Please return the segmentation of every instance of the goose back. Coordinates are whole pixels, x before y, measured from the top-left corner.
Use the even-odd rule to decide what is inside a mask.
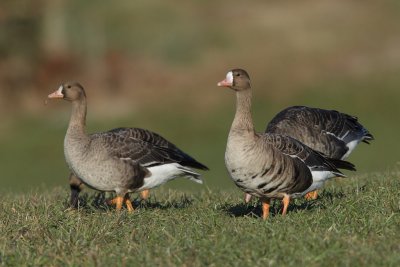
[[[361,125],[356,117],[333,110],[327,110],[302,106],[294,106],[285,109],[277,114],[268,125],[265,132],[282,134],[290,136],[331,158],[340,159],[346,158],[353,150],[359,142],[369,143],[369,141],[374,139],[367,129]]]
[[[92,134],[91,137],[92,140],[98,139],[102,139],[109,152],[110,156],[132,160],[147,168],[170,163],[178,163],[183,166],[204,170],[209,170],[206,166],[200,163],[178,148],[172,143],[161,136],[151,131],[139,128],[117,128],[107,132]]]

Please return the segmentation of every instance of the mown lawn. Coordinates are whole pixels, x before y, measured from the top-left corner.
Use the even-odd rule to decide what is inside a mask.
[[[353,177],[329,183],[318,200],[309,202],[300,199],[293,202],[286,218],[279,215],[280,203],[276,202],[268,222],[260,219],[260,207],[256,201],[249,205],[242,204],[243,194],[238,190],[220,191],[206,191],[190,194],[163,188],[152,191],[151,199],[140,205],[134,213],[130,214],[125,211],[118,213],[104,204],[105,196],[92,191],[86,191],[81,197],[81,208],[77,210],[67,210],[68,190],[60,187],[46,192],[15,195],[8,193],[1,195],[0,254],[0,263],[5,266],[77,266],[81,265],[94,266],[280,266],[284,265],[309,266],[400,266],[400,202],[399,198],[400,172],[394,171]]]

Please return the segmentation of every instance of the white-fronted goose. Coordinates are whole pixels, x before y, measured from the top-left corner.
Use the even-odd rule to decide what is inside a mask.
[[[285,109],[278,113],[267,126],[266,132],[272,133],[276,133],[290,136],[330,158],[337,159],[346,159],[360,142],[368,143],[375,139],[365,127],[358,122],[358,118],[335,110],[328,110],[303,106],[293,106]],[[317,196],[317,190],[308,194],[308,198],[315,199]]]
[[[235,184],[245,192],[254,196],[259,197],[262,203],[264,219],[268,218],[270,199],[283,199],[283,209],[282,214],[286,214],[290,198],[296,198],[321,187],[327,179],[337,176],[344,176],[337,168],[355,170],[351,163],[340,160],[327,158],[319,152],[315,151],[293,138],[284,135],[272,133],[255,133],[251,112],[252,93],[249,75],[243,69],[235,69],[227,73],[225,80],[219,82],[218,86],[228,87],[235,91],[237,100],[235,117],[229,133],[225,155],[225,163],[228,171]]]
[[[76,191],[72,190],[71,200],[76,199],[79,192],[79,185],[80,181],[92,188],[101,191],[114,191],[118,196],[110,202],[116,205],[117,210],[121,209],[123,202],[127,205],[129,211],[134,210],[127,194],[133,192],[138,192],[156,187],[178,177],[185,177],[198,183],[202,183],[200,175],[191,168],[206,170],[209,169],[179,149],[173,144],[157,134],[140,128],[119,128],[104,132],[87,135],[85,128],[87,104],[85,91],[78,82],[70,82],[60,86],[58,90],[47,97],[53,99],[63,99],[72,102],[72,112],[67,132],[64,141],[64,152],[66,161],[73,174],[71,178],[73,184],[77,186]]]
[[[268,124],[265,132],[282,134],[290,136],[331,158],[340,159],[344,159],[348,157],[357,145],[361,142],[369,143],[374,138],[365,127],[358,122],[358,118],[335,110],[328,110],[316,108],[312,108],[303,106],[293,106],[285,109],[278,113]]]
[[[328,110],[303,106],[293,106],[285,109],[278,113],[268,124],[265,132],[287,135],[301,142],[306,145],[330,158],[337,159],[346,159],[360,142],[370,143],[374,138],[365,127],[358,122],[358,118],[335,110]],[[317,199],[317,191],[306,193],[306,199]],[[245,201],[249,203],[251,196],[246,194]]]

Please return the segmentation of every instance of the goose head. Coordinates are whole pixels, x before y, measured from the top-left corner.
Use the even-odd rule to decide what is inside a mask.
[[[227,73],[226,78],[217,84],[220,87],[227,87],[232,89],[236,91],[240,91],[247,90],[251,88],[250,82],[250,78],[248,74],[245,70],[241,69],[233,69]]]
[[[63,84],[62,84],[56,91],[48,95],[49,100],[50,99],[63,99],[72,102],[86,97],[86,95],[82,85],[77,82],[68,82]]]

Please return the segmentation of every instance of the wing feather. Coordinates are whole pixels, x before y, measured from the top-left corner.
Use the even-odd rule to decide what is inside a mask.
[[[266,142],[274,147],[284,154],[291,157],[291,158],[295,158],[301,161],[310,168],[311,171],[329,171],[339,176],[344,176],[344,174],[337,169],[339,168],[355,170],[354,165],[348,162],[343,161],[339,160],[333,160],[314,150],[302,143],[291,137],[285,135],[266,133],[261,136],[266,139]]]
[[[107,146],[110,155],[123,159],[130,159],[142,165],[147,167],[170,163],[179,163],[184,166],[207,170],[208,168],[194,159],[161,136],[153,132],[144,129],[136,128],[118,128],[105,132],[91,135],[91,139],[101,139],[103,143]]]

